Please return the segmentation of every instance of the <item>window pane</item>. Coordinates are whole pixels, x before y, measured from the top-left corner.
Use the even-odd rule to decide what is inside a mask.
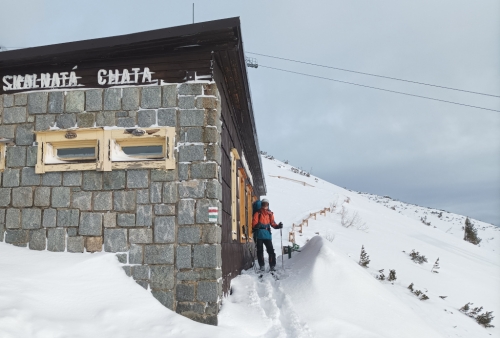
[[[163,146],[159,145],[153,145],[149,146],[126,146],[122,147],[122,151],[127,155],[131,156],[152,157],[163,157]]]
[[[74,158],[91,159],[96,157],[95,151],[95,147],[84,147],[80,148],[63,148],[57,149],[57,156],[60,158]]]

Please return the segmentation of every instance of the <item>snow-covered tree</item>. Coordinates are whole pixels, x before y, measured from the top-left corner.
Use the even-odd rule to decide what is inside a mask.
[[[469,242],[475,245],[480,244],[481,240],[477,235],[477,230],[471,222],[468,217],[467,217],[465,221],[464,234],[464,240]]]
[[[479,315],[475,318],[477,323],[484,326],[485,327],[494,327],[494,326],[490,324],[494,316],[492,316],[492,311],[488,311],[483,314]]]
[[[437,258],[436,262],[434,264],[432,270],[431,268],[431,272],[438,273],[440,272],[436,271],[440,269],[439,264],[439,258]]]
[[[363,245],[362,245],[360,257],[358,264],[363,267],[367,268],[370,261],[369,256],[366,252]]]
[[[384,269],[380,269],[382,270],[379,270],[379,275],[375,277],[379,280],[385,280],[385,278]]]
[[[420,264],[427,262],[427,258],[423,255],[421,255],[413,249],[411,253],[409,255],[414,262]]]
[[[397,279],[396,275],[396,271],[393,269],[391,269],[389,273],[389,275],[387,279],[389,281],[393,281]]]

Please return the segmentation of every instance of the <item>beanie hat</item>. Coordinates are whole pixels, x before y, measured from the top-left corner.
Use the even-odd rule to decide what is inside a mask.
[[[267,199],[263,199],[262,198],[261,203],[265,203],[269,204],[269,200]]]

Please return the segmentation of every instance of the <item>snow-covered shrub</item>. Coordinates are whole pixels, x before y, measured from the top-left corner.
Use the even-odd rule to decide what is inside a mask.
[[[459,309],[459,311],[465,314],[470,317],[475,319],[477,323],[484,326],[485,327],[494,327],[491,323],[491,322],[494,317],[495,316],[492,316],[493,311],[488,311],[482,314],[480,314],[483,308],[482,306],[480,307],[470,308],[474,304],[469,302]]]
[[[467,217],[465,221],[464,234],[464,240],[469,242],[475,245],[478,245],[481,241],[481,240],[477,235],[477,228],[476,230],[474,226],[470,221],[468,217]]]
[[[425,300],[429,299],[429,298],[425,293],[420,290],[416,290],[413,288],[414,284],[412,282],[408,287],[409,290],[421,300]]]
[[[381,280],[382,280],[382,281],[386,279],[384,272],[384,269],[380,269],[382,270],[379,270],[379,275],[376,276],[376,279]]]
[[[413,287],[414,285],[412,282],[408,287],[408,288],[412,293],[414,291]]]
[[[416,263],[421,264],[425,262],[427,262],[427,258],[423,255],[420,255],[419,252],[415,252],[414,248],[411,253],[408,255],[410,256],[412,261]]]
[[[431,270],[431,272],[438,273],[440,272],[436,271],[440,269],[439,264],[439,257],[438,257]]]
[[[430,220],[428,223],[427,220],[427,216],[423,216],[425,217],[421,217],[421,222],[426,225],[428,226],[432,225],[431,224]]]
[[[387,279],[389,281],[395,281],[397,279],[396,275],[396,271],[393,269],[391,269],[389,273],[389,275]]]
[[[357,263],[361,266],[367,268],[370,261],[369,256],[366,252],[363,245],[362,245],[359,262]]]

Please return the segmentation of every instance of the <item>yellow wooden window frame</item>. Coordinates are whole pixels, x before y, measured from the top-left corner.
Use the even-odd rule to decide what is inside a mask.
[[[93,170],[103,170],[105,159],[103,132],[102,128],[84,128],[80,129],[58,130],[52,130],[36,132],[36,141],[38,145],[37,154],[37,163],[35,167],[35,173],[40,174],[47,172],[70,171]],[[97,148],[95,162],[73,162],[69,161],[65,163],[47,163],[48,159],[52,152],[51,148],[56,148],[81,147],[81,144],[94,144]]]
[[[253,205],[252,198],[252,186],[249,184],[247,184],[246,194],[247,202],[247,214],[248,234],[248,240],[253,243],[253,225],[252,227],[253,219],[253,208],[252,203]]]
[[[34,171],[38,174],[47,172],[92,170],[103,171],[110,171],[114,169],[129,169],[142,168],[175,169],[174,145],[175,133],[175,127],[143,128],[118,128],[108,129],[102,128],[89,128],[58,130],[52,130],[35,132],[38,146],[37,153],[37,163]],[[163,158],[151,159],[139,157],[135,160],[122,160],[112,161],[112,148],[115,144],[133,146],[163,145]],[[79,147],[96,146],[96,158],[94,162],[84,161],[69,161],[61,163],[49,162],[57,149]]]
[[[3,172],[5,168],[5,164],[6,150],[6,143],[2,142],[0,142],[0,172]]]
[[[160,128],[135,128],[145,132],[141,135],[132,133],[130,129],[115,129],[105,130],[105,142],[110,150],[108,155],[110,168],[106,168],[107,170],[118,169],[140,169],[145,168],[168,169],[175,169],[174,147],[175,127],[162,127]],[[130,156],[131,160],[113,159],[111,151],[111,147],[121,146],[125,145],[130,146],[163,145],[163,158],[157,159],[149,159],[142,157],[136,157]]]
[[[232,240],[238,240],[237,233],[237,191],[238,187],[237,180],[237,162],[240,158],[237,149],[232,148],[230,153],[231,167],[231,224],[231,228]]]
[[[245,243],[247,240],[247,235],[248,231],[247,227],[248,223],[247,223],[246,200],[246,174],[244,168],[238,168],[239,174],[239,209],[240,231],[240,242]]]

